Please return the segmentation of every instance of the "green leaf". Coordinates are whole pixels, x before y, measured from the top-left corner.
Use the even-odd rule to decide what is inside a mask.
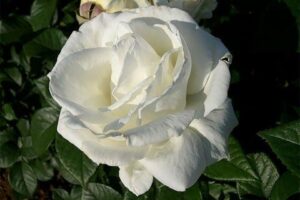
[[[50,180],[53,176],[54,174],[53,169],[48,163],[40,161],[40,160],[37,159],[30,162],[30,165],[35,173],[36,176],[38,180],[42,181],[46,181]]]
[[[11,105],[12,104],[4,104],[2,107],[3,116],[6,120],[11,121],[16,119],[15,113]]]
[[[207,177],[218,180],[227,181],[254,181],[255,178],[248,173],[246,172],[242,169],[236,166],[230,162],[226,160],[222,160],[206,168],[206,169],[204,173]]]
[[[63,165],[74,178],[84,187],[88,182],[91,176],[93,175],[97,168],[97,165],[92,161],[81,151],[58,134],[57,133],[56,140],[56,149],[60,160]]]
[[[193,186],[189,188],[184,192],[178,192],[171,189],[165,186],[160,183],[157,183],[157,191],[158,189],[157,196],[156,200],[163,200],[167,199],[178,200],[202,200],[202,196],[201,192],[197,183],[193,185]]]
[[[45,76],[43,77],[42,77],[34,81],[35,85],[36,85],[40,93],[48,104],[52,107],[54,108],[58,108],[58,104],[54,101],[50,94],[49,89],[49,78]]]
[[[11,46],[10,51],[12,61],[17,65],[20,65],[20,58],[19,51],[18,53],[15,46]]]
[[[291,171],[300,177],[300,164],[299,159],[300,161],[300,120],[298,120],[272,129],[260,132],[259,135],[267,141],[273,151],[286,167]]]
[[[209,186],[209,194],[213,197],[215,198],[213,199],[221,199],[219,198],[223,195],[228,195],[230,193],[235,193],[237,192],[235,187],[225,184],[214,183],[210,183]]]
[[[7,75],[17,84],[20,86],[21,86],[22,82],[22,75],[18,68],[16,67],[11,67],[9,68],[5,68],[4,70]]]
[[[18,41],[22,38],[22,36],[32,31],[32,29],[30,25],[26,20],[24,17],[18,16],[13,16],[3,20],[0,20],[0,43],[3,44],[7,44]]]
[[[38,157],[37,153],[35,151],[32,146],[32,137],[30,136],[26,136],[24,137],[19,137],[18,140],[18,144],[21,149],[21,151],[22,157],[26,159],[26,160],[30,160],[34,159]]]
[[[80,185],[80,182],[75,178],[74,177],[64,166],[59,159],[55,159],[57,165],[58,171],[59,169],[60,174],[65,180],[74,185]]]
[[[81,187],[75,185],[74,187],[73,185],[72,191],[71,189],[70,196],[71,200],[82,200],[81,198],[82,194],[82,190]]]
[[[45,28],[49,26],[51,22],[55,11],[56,5],[56,0],[35,0],[32,5],[31,10],[31,15],[29,18],[29,20],[31,24],[34,31],[41,30],[39,29]]]
[[[239,143],[238,142],[234,137],[230,137],[229,140],[229,159],[231,163],[240,168],[246,172],[251,175],[255,178],[257,178],[257,177],[250,164]]]
[[[22,136],[29,136],[30,132],[30,125],[28,120],[24,119],[19,119],[17,123],[17,127]]]
[[[38,55],[39,56],[42,54],[48,53],[50,51],[60,51],[62,47],[65,43],[66,42],[66,38],[63,33],[63,32],[57,29],[51,28],[52,29],[47,29],[41,33],[32,40],[26,43],[23,47],[24,51],[27,56],[34,56]]]
[[[146,194],[143,194],[137,197],[137,196],[128,190],[124,193],[124,197],[123,200],[145,200],[152,199],[151,197],[149,198],[150,197]]]
[[[7,128],[9,129],[6,129],[2,131],[0,131],[0,146],[5,143],[9,141],[12,141],[16,139],[17,137],[14,130],[11,128]]]
[[[241,148],[238,142],[232,137],[229,140],[229,161],[225,160],[222,160],[206,168],[204,174],[209,177],[213,179],[225,181],[255,181],[256,177],[256,176],[250,165]]]
[[[108,186],[96,183],[89,183],[86,188],[86,189],[83,190],[81,199],[84,200],[97,200],[101,199],[106,200],[121,200],[122,198],[120,194],[116,191],[110,187],[108,187]]]
[[[7,81],[10,80],[10,79],[6,73],[2,72],[0,72],[0,85],[3,81]]]
[[[37,180],[35,176],[34,172],[30,166],[24,162],[19,162],[21,163],[17,163],[10,169],[9,174],[9,182],[13,189],[18,192],[22,194],[27,196],[31,196],[34,192],[37,186]]]
[[[261,186],[259,181],[255,181],[257,182],[238,182],[237,185],[237,189],[240,196],[251,194],[260,197],[264,197],[264,195],[261,189]],[[241,198],[239,199],[244,199],[242,198]]]
[[[66,200],[70,199],[70,197],[68,193],[68,192],[63,189],[54,189],[52,195],[52,199],[55,200]]]
[[[38,155],[40,155],[46,151],[52,142],[55,137],[56,131],[58,114],[57,110],[49,107],[47,108],[43,108],[37,111],[33,116],[31,120],[31,130],[30,130],[32,138],[33,147]]]
[[[271,195],[271,200],[283,200],[287,199],[291,196],[297,193],[300,193],[300,178],[292,174],[292,173],[288,171],[283,174],[280,177],[276,182],[272,190]]]
[[[253,154],[249,156],[250,163],[258,178],[255,182],[239,182],[239,190],[241,195],[246,194],[251,194],[268,198],[270,196],[272,188],[279,177],[278,171],[277,170],[275,166],[269,158],[263,153],[259,153],[257,154]]]
[[[0,146],[0,168],[7,168],[11,166],[17,161],[18,161],[19,155],[20,157],[20,152],[18,146],[13,143],[9,143],[11,142],[7,143],[6,143]]]

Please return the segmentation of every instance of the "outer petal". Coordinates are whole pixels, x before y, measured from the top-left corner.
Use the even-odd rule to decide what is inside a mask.
[[[91,110],[95,111],[99,108],[110,105],[110,78],[111,72],[110,61],[111,51],[107,48],[96,48],[82,51],[72,54],[67,57],[60,62],[57,63],[55,69],[53,69],[49,75],[50,81],[50,91],[54,99],[63,107],[67,108],[74,113],[79,113],[83,110]]]
[[[236,120],[231,106],[230,101],[226,101],[220,108],[215,110],[205,119],[194,120],[191,125],[181,136],[172,138],[167,142],[163,144],[151,147],[145,158],[140,161],[151,174],[161,182],[171,188],[178,191],[183,191],[195,183],[207,165],[226,157],[227,154],[226,143],[228,133],[236,124]]]
[[[230,133],[233,129],[238,123],[232,107],[231,100],[227,99],[220,107],[212,111],[209,115],[204,118],[198,119],[193,120],[190,127],[196,130],[204,136],[210,143],[210,152],[206,153],[213,158],[217,160],[221,159],[226,156],[227,148],[227,139]]]
[[[189,128],[187,128],[181,136],[172,138],[167,142],[161,145],[153,146],[147,154],[145,158],[140,161],[151,174],[157,179],[165,185],[177,191],[183,191],[190,186],[195,183],[206,166],[208,161],[207,154],[210,152],[208,140],[194,130]]]
[[[206,98],[204,102],[204,117],[208,114],[213,110],[219,107],[227,98],[227,92],[229,87],[230,81],[230,73],[228,67],[228,63],[222,60],[219,60],[218,65],[214,68],[210,74],[207,84],[206,84],[203,92],[206,96]],[[227,59],[231,59],[229,53]]]
[[[101,163],[110,165],[115,166],[125,165],[139,159],[143,158],[144,155],[147,149],[144,147],[136,147],[134,148],[126,145],[125,139],[104,138],[98,137],[88,129],[75,117],[71,113],[64,109],[62,109],[59,120],[58,125],[58,131],[62,136],[81,150],[91,159],[97,164]]]
[[[137,195],[137,196],[142,194],[149,190],[151,186],[153,181],[153,177],[142,165],[137,162],[135,162],[129,165],[120,167],[119,175],[122,182],[130,191]]]
[[[193,128],[200,127],[196,124],[200,123],[215,130],[218,134],[220,134],[225,137],[229,137],[228,136],[235,126],[237,126],[238,122],[233,109],[232,104],[230,99],[226,99],[224,103],[219,107],[216,109],[212,111],[204,118],[198,119],[199,120],[194,120],[190,126],[195,127]],[[206,131],[200,131],[200,128],[198,131],[203,132],[204,136]]]
[[[189,80],[188,89],[188,94],[194,94],[202,90],[205,85],[210,72],[218,63],[219,61],[228,51],[226,48],[218,38],[216,38],[205,31],[196,24],[192,22],[184,22],[179,20],[177,21],[171,21],[177,28],[181,34],[189,49],[191,54],[192,62],[192,68],[191,75]]]

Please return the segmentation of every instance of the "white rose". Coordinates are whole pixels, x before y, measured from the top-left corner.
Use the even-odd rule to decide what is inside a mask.
[[[165,5],[171,7],[182,9],[184,10],[194,17],[198,19],[202,19],[211,18],[212,16],[212,12],[217,6],[217,1],[215,0],[153,0],[153,4],[156,5]]]
[[[227,96],[230,77],[228,66],[230,55],[220,40],[201,29],[188,14],[180,10],[166,7],[149,7],[130,11],[111,14],[103,13],[80,27],[79,32],[73,32],[59,55],[55,66],[49,75],[50,81],[50,91],[53,97],[62,106],[58,126],[58,131],[63,137],[76,146],[95,162],[119,167],[121,180],[127,188],[137,195],[144,193],[150,188],[154,177],[167,186],[178,191],[183,191],[195,183],[207,165],[226,157],[226,141],[229,134],[237,123],[230,101]]]

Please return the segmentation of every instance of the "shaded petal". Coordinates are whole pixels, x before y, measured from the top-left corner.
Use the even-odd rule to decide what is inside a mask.
[[[211,146],[210,145],[211,150],[210,153],[213,158],[217,159],[221,159],[226,156],[227,148],[227,139],[229,135],[233,128],[237,126],[238,122],[235,115],[230,99],[227,99],[220,107],[212,111],[209,115],[204,118],[198,119],[193,120],[190,127],[196,130],[206,138],[210,142]]]
[[[122,166],[120,167],[119,176],[123,184],[132,192],[137,196],[142,194],[149,190],[152,184],[153,180],[153,176],[138,162],[135,162],[131,164],[126,166]]]
[[[183,191],[195,183],[205,168],[208,162],[211,162],[209,155],[210,154],[209,141],[200,134],[193,129],[188,128],[178,137],[173,137],[167,142],[161,145],[152,146],[147,154],[144,159],[140,160],[140,161],[151,174],[162,183],[167,186],[177,191]]]
[[[178,137],[174,137],[164,144],[152,146],[149,150],[144,159],[140,160],[140,161],[151,174],[161,182],[172,189],[179,191],[183,191],[195,183],[200,176],[200,174],[204,171],[205,167],[223,158],[227,158],[227,137],[231,130],[238,124],[233,111],[230,100],[226,100],[224,104],[217,109],[211,112],[206,118],[193,120],[189,128],[188,128]]]
[[[184,41],[178,38],[182,44],[182,48],[173,49],[165,53],[159,66],[155,74],[155,78],[151,85],[147,89],[147,98],[145,102],[139,110],[139,117],[142,121],[143,125],[144,124],[151,122],[159,117],[164,116],[168,113],[180,112],[187,107],[186,103],[187,87],[188,81],[191,71],[191,60],[190,53]],[[165,77],[164,73],[166,68],[167,68],[169,63],[173,66],[172,77],[172,82],[159,93],[161,94],[157,96],[153,96],[153,92],[155,94],[157,86]],[[155,114],[152,112],[155,111]]]
[[[164,141],[170,138],[181,135],[182,133],[188,126],[194,118],[195,111],[193,109],[189,109],[182,112],[174,114],[169,114],[152,122],[142,126],[126,131],[124,135],[127,140],[128,144],[132,146],[142,146],[150,144],[156,144]]]
[[[216,38],[198,26],[198,25],[191,22],[183,22],[179,20],[175,20],[171,22],[173,23],[179,31],[187,45],[191,55],[192,61],[192,68],[191,75],[189,79],[188,90],[188,94],[194,94],[202,90],[205,85],[210,72],[218,63],[219,61],[228,51],[226,48],[218,38]]]
[[[192,122],[190,126],[191,126],[195,128],[196,126],[199,127],[199,125],[195,125],[198,123],[203,124],[207,127],[209,127],[213,129],[218,133],[222,135],[226,138],[230,133],[233,129],[235,127],[239,124],[237,119],[230,99],[226,99],[224,103],[216,109],[210,112],[205,118],[201,118]],[[201,132],[205,135],[206,131],[202,131],[198,130]]]
[[[204,117],[208,114],[213,110],[219,107],[227,98],[227,94],[230,82],[230,73],[228,68],[228,64],[224,61],[220,60],[217,65],[211,72],[208,80],[203,92],[206,96],[206,98],[204,101]]]
[[[110,80],[111,72],[110,61],[111,51],[107,48],[97,48],[93,49],[87,49],[70,55],[56,64],[56,66],[49,75],[50,81],[49,85],[51,94],[56,101],[63,107],[65,107],[73,113],[80,113],[87,110],[91,110],[95,111],[99,108],[108,106],[111,102],[110,87]]]
[[[102,13],[96,17],[92,20],[86,22],[80,26],[79,31],[73,31],[57,58],[57,63],[67,56],[76,52],[87,49],[101,47],[106,47],[105,35],[111,35],[111,37],[115,35],[115,29],[113,28],[108,28],[110,23],[106,23],[112,21],[115,19],[115,15],[111,14]]]
[[[113,61],[112,66],[112,81],[115,86],[112,92],[115,98],[118,99],[125,95],[129,92],[138,84],[151,76],[154,72],[156,66],[159,62],[160,58],[148,43],[139,36],[134,34],[129,34],[121,39],[114,48],[116,52],[115,58],[120,62]]]
[[[125,165],[139,159],[143,158],[144,155],[147,149],[144,147],[136,147],[134,148],[126,145],[124,138],[112,137],[102,138],[98,136],[85,127],[80,121],[69,112],[63,108],[61,112],[58,124],[58,132],[67,140],[73,144],[82,151],[92,160],[97,164],[101,163],[113,166]]]

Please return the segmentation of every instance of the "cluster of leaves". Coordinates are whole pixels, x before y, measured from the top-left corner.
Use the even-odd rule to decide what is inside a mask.
[[[140,197],[136,197],[121,184],[118,175],[118,169],[101,165],[97,166],[80,151],[67,141],[57,134],[56,130],[59,113],[59,108],[49,95],[47,74],[52,68],[59,52],[72,30],[79,29],[75,17],[79,2],[75,0],[71,1],[43,0],[34,0],[31,4],[27,2],[3,0],[8,10],[3,12],[3,17],[0,21],[0,98],[1,105],[0,128],[0,199],[22,199],[26,198],[35,199],[99,199],[108,200],[119,199],[130,200],[137,199],[141,200],[152,199],[161,200],[170,199],[179,200],[224,199],[259,199],[284,200],[300,192],[300,120],[262,132],[258,135],[268,143],[273,152],[271,160],[266,153],[245,154],[237,140],[232,137],[229,141],[229,149],[230,159],[221,161],[207,168],[204,174],[194,186],[182,193],[173,191],[156,181],[148,192]]]

